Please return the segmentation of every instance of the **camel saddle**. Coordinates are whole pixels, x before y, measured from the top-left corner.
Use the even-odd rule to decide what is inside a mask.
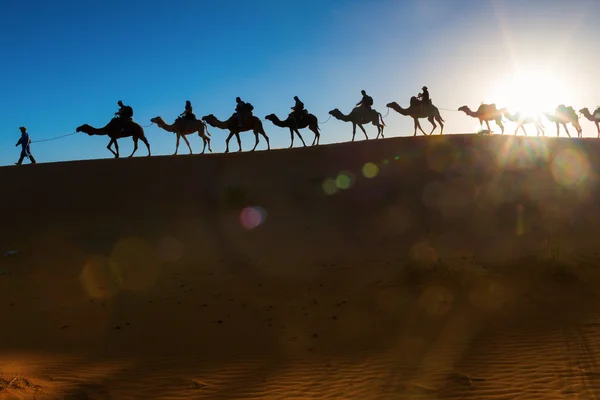
[[[305,109],[304,109],[300,111],[293,111],[288,115],[291,117],[295,118],[298,124],[301,124],[308,115],[308,111]]]
[[[416,96],[412,96],[410,100],[410,109],[413,109],[419,111],[423,110],[424,111],[428,108],[433,106],[432,100],[430,98],[429,102],[425,103],[419,100]]]
[[[197,118],[194,113],[189,113],[183,116],[179,116],[177,119],[177,121],[196,121],[197,119]]]

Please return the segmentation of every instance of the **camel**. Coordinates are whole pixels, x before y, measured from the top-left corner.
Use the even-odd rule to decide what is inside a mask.
[[[598,133],[598,138],[600,138],[600,107],[597,107],[593,114],[591,114],[588,108],[583,108],[578,112],[581,114],[587,119],[595,123]]]
[[[87,124],[82,125],[75,129],[78,132],[84,132],[91,136],[94,135],[106,135],[111,139],[107,147],[108,150],[112,152],[115,158],[119,158],[119,149],[117,139],[128,137],[132,137],[133,139],[134,147],[132,152],[129,156],[131,158],[138,148],[138,140],[141,140],[147,147],[149,156],[151,155],[150,146],[143,129],[140,125],[131,120],[122,122],[115,118],[113,118],[107,125],[101,128],[95,128]],[[116,152],[111,147],[114,144]]]
[[[203,140],[204,145],[201,154],[204,154],[207,146],[210,152],[212,152],[210,144],[210,134],[204,121],[195,119],[191,120],[187,120],[183,118],[177,118],[173,124],[169,125],[159,116],[158,116],[151,119],[150,121],[166,131],[171,132],[176,134],[176,147],[174,155],[177,155],[181,137],[183,138],[188,147],[190,154],[193,154],[191,147],[186,135],[192,134],[198,132],[198,134]]]
[[[274,114],[270,114],[265,117],[265,119],[269,120],[275,125],[282,128],[289,128],[291,139],[291,143],[290,148],[292,148],[294,143],[294,133],[296,133],[302,142],[304,147],[307,147],[299,131],[300,129],[309,128],[315,135],[312,145],[319,144],[320,135],[317,117],[312,114],[307,113],[299,119],[297,126],[291,113],[286,120],[282,121]]]
[[[383,132],[385,125],[382,115],[374,109],[365,110],[355,107],[348,115],[344,115],[338,108],[332,110],[328,113],[339,120],[346,122],[351,122],[353,126],[352,141],[355,140],[356,129],[357,125],[363,132],[368,141],[368,137],[366,131],[362,125],[365,124],[371,123],[377,127],[378,131],[376,139],[380,136],[384,138]],[[381,125],[379,122],[381,119]]]
[[[517,124],[514,135],[516,135],[520,127],[526,137],[527,135],[526,131],[523,125],[526,124],[534,124],[536,128],[538,137],[541,133],[545,137],[545,133],[543,125],[538,115],[534,116],[525,116],[518,112],[511,114],[505,107],[499,110],[508,120]]]
[[[427,105],[423,108],[417,98],[413,96],[410,101],[410,106],[406,109],[402,108],[398,103],[394,102],[388,103],[386,106],[405,116],[409,116],[413,118],[414,122],[414,136],[417,136],[417,127],[425,135],[427,135],[422,128],[418,119],[425,118],[433,125],[433,128],[429,135],[431,135],[437,127],[435,120],[440,124],[441,129],[440,136],[443,132],[444,125],[443,122],[445,122],[442,118],[437,107],[432,104]]]
[[[252,130],[256,139],[255,144],[251,151],[255,150],[259,142],[259,134],[263,136],[266,139],[268,148],[270,151],[270,144],[269,139],[264,130],[261,120],[257,117],[252,115],[248,116],[242,120],[242,127],[239,127],[236,112],[226,121],[221,121],[212,114],[203,117],[201,119],[213,127],[221,129],[228,129],[230,132],[226,140],[226,149],[225,153],[229,153],[229,140],[235,135],[238,143],[239,149],[238,151],[242,151],[241,140],[238,133]]]
[[[484,120],[489,131],[491,134],[491,129],[489,125],[489,121],[494,120],[501,129],[502,135],[504,132],[504,127],[502,123],[502,116],[501,112],[497,109],[495,104],[481,104],[478,109],[474,112],[466,105],[460,107],[457,111],[462,111],[466,114],[471,117],[476,118],[480,121],[480,125],[482,127]]]
[[[579,118],[573,107],[570,106],[568,107],[562,104],[558,106],[553,114],[547,113],[543,113],[549,121],[555,123],[557,130],[557,138],[559,134],[560,125],[562,125],[567,133],[568,137],[571,137],[567,127],[567,123],[571,123],[576,130],[579,138],[582,137],[582,129],[579,123]]]

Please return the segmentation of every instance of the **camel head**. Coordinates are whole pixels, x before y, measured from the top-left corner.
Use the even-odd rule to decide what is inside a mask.
[[[458,111],[461,111],[467,113],[471,110],[470,109],[468,106],[464,105],[460,107],[459,106]]]
[[[264,119],[272,121],[276,119],[277,118],[275,114],[270,114],[264,117],[266,118]]]
[[[395,108],[399,107],[398,103],[395,102],[391,102],[385,105],[387,106],[385,107],[390,108]]]
[[[329,114],[335,117],[338,117],[342,115],[341,111],[338,109],[336,108],[334,109],[330,111],[329,110]]]
[[[585,116],[590,114],[589,108],[585,107],[583,108],[578,111],[580,114]]]
[[[210,125],[214,127],[218,120],[213,114],[208,114],[210,115],[203,116],[201,119]]]
[[[165,125],[165,123],[161,116],[158,116],[150,119],[151,122],[156,124],[159,125]]]
[[[87,135],[91,135],[90,131],[91,126],[87,124],[84,124],[76,128],[76,132],[83,132],[89,134]]]

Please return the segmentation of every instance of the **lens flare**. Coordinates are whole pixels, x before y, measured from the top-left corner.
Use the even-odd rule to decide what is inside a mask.
[[[379,172],[379,169],[377,165],[371,162],[368,162],[363,166],[362,171],[363,175],[367,178],[373,178],[377,176]]]
[[[331,195],[335,194],[338,190],[337,184],[335,179],[330,178],[326,178],[328,179],[325,179],[322,185],[322,188],[325,194],[330,195]]]
[[[336,184],[339,189],[344,189],[342,190],[348,189],[353,185],[354,181],[354,175],[349,172],[344,172],[346,171],[339,173],[336,179]]]
[[[266,220],[267,214],[266,210],[261,207],[247,207],[242,210],[240,217],[240,222],[243,228],[249,230],[254,229],[262,224]]]
[[[589,164],[584,155],[573,149],[567,149],[560,152],[552,161],[551,170],[556,182],[564,186],[572,186],[577,184],[586,179],[589,171]]]

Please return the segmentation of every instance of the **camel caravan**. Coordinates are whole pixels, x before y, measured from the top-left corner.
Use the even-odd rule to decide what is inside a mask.
[[[226,120],[222,121],[212,114],[197,118],[193,112],[191,102],[187,100],[184,112],[171,124],[166,123],[160,115],[149,120],[161,129],[175,134],[176,138],[175,154],[177,156],[181,139],[185,142],[191,155],[193,150],[186,136],[197,133],[204,143],[201,154],[205,153],[206,147],[211,152],[211,135],[208,130],[208,126],[228,131],[225,154],[229,152],[229,141],[235,136],[238,146],[238,151],[242,151],[240,133],[251,131],[255,138],[254,151],[259,144],[260,136],[264,138],[270,150],[270,142],[261,119],[253,114],[254,107],[237,96],[235,112]],[[115,157],[119,158],[118,139],[132,137],[134,145],[130,158],[138,150],[138,141],[143,142],[151,156],[150,145],[146,137],[142,126],[133,121],[133,109],[118,100],[119,109],[105,127],[97,128],[85,124],[78,127],[75,132],[83,132],[89,135],[105,135],[111,138],[107,147]],[[414,137],[419,129],[424,135],[432,135],[438,126],[443,135],[444,121],[438,109],[431,100],[426,86],[418,96],[411,97],[408,108],[402,108],[397,102],[389,102],[386,107],[414,120]],[[516,124],[515,135],[521,130],[526,135],[525,125],[534,125],[538,136],[545,136],[545,130],[540,116],[523,115],[519,112],[511,113],[505,108],[498,108],[493,104],[481,104],[475,112],[465,105],[456,110],[479,120],[482,129],[484,121],[488,130],[483,133],[491,134],[490,122],[494,121],[504,135],[504,126],[503,121],[507,120]],[[329,111],[330,118],[352,123],[352,141],[354,141],[358,126],[368,141],[369,138],[363,125],[373,124],[377,129],[376,139],[384,137],[384,118],[381,113],[374,109],[372,97],[362,90],[362,99],[347,115],[337,108]],[[307,111],[299,98],[294,96],[295,103],[286,119],[282,120],[273,113],[264,117],[275,126],[289,130],[291,139],[290,148],[294,146],[294,139],[296,135],[306,148],[306,144],[300,131],[307,128],[315,135],[311,145],[319,145],[320,131],[318,118]],[[582,129],[579,123],[579,115],[572,107],[560,104],[553,113],[543,113],[546,119],[556,125],[556,132],[558,137],[561,125],[569,137],[571,137],[567,124],[571,124],[577,132],[577,137],[582,137]],[[585,118],[595,123],[600,139],[600,106],[592,114],[587,107],[578,111]],[[426,118],[432,126],[429,134],[424,131],[419,121]]]

